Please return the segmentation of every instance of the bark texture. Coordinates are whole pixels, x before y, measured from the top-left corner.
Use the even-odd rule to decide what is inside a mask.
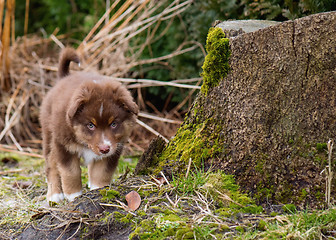
[[[231,54],[230,66],[231,71],[227,78],[209,94],[208,98],[213,100],[212,105],[221,106],[216,116],[225,118],[226,128],[224,133],[227,137],[228,153],[221,156],[220,168],[236,176],[238,181],[243,187],[266,200],[268,198],[284,202],[288,201],[301,202],[308,204],[315,200],[323,200],[325,184],[324,177],[320,174],[324,167],[325,152],[317,148],[318,144],[327,142],[330,138],[335,139],[336,131],[336,100],[335,96],[336,72],[336,12],[318,14],[293,21],[287,22],[255,32],[242,35],[230,40]]]
[[[180,158],[174,159],[167,152],[176,149],[181,138],[181,129],[196,132],[193,139],[202,138],[203,142],[201,151],[207,148],[214,154],[202,155],[202,161],[235,176],[236,180],[245,191],[250,193],[262,202],[285,203],[294,203],[312,206],[321,206],[325,197],[325,175],[320,173],[326,166],[327,157],[326,142],[330,139],[336,139],[336,12],[330,12],[313,15],[293,21],[289,21],[253,32],[243,34],[229,39],[231,53],[229,62],[231,70],[218,86],[209,90],[207,95],[200,93],[177,135],[161,153],[161,161],[179,171],[188,165],[186,161],[181,162],[182,156],[191,149],[185,149],[179,153]],[[335,179],[332,183],[332,196],[335,200]],[[191,157],[194,162],[200,159]],[[216,145],[215,151],[210,150]]]

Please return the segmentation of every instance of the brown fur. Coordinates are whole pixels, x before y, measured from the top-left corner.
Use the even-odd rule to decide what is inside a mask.
[[[76,52],[73,48],[68,48],[67,46],[62,52],[60,56],[59,62],[58,75],[61,79],[62,78],[68,75],[69,75],[69,70],[70,62],[72,61],[77,63],[78,65],[80,62],[80,61],[79,57]]]
[[[102,187],[109,184],[113,173],[118,164],[118,160],[122,151],[123,145],[128,139],[137,114],[138,108],[127,89],[119,83],[109,78],[97,74],[80,72],[69,75],[69,65],[71,61],[79,62],[78,56],[72,48],[66,48],[61,55],[59,69],[59,76],[63,76],[46,96],[42,104],[40,118],[42,127],[43,151],[46,161],[46,172],[48,184],[47,201],[61,201],[64,195],[70,200],[81,193],[82,186],[81,181],[80,157],[84,158],[89,168],[89,179],[91,188]]]

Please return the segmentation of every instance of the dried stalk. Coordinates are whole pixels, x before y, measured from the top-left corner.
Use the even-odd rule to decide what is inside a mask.
[[[155,135],[162,138],[167,144],[169,141],[168,139],[163,136],[158,132],[143,122],[138,119],[136,121],[139,125],[143,127]]]
[[[0,36],[2,36],[2,31],[3,27],[2,29],[3,14],[4,10],[5,0],[0,0]]]
[[[119,28],[115,31],[108,34],[108,30],[111,30],[113,26],[122,21],[122,18],[118,18],[112,17],[109,24],[109,27],[105,27],[99,31],[95,37],[89,42],[85,46],[83,45],[79,48],[86,52],[92,52],[91,57],[87,60],[88,68],[90,68],[98,63],[104,59],[109,58],[106,54],[116,50],[120,46],[128,41],[135,36],[147,29],[163,17],[167,17],[167,14],[171,14],[173,11],[186,6],[192,2],[187,1],[170,8],[169,7],[160,13],[152,17],[145,17],[139,16],[138,19],[145,19],[140,21],[139,22],[136,18],[133,23],[130,23],[128,27],[124,28]],[[117,17],[122,17],[126,18],[126,23],[131,21],[129,17],[127,19],[127,14],[123,15],[118,11]],[[139,64],[134,62],[130,65],[125,67],[121,65],[121,68],[125,68],[128,69]],[[134,7],[142,8],[143,5],[137,6],[135,5],[139,3],[135,0]],[[147,14],[147,12],[143,10],[142,14]],[[151,8],[156,9],[158,4]],[[180,54],[187,50],[182,50],[179,54]],[[156,59],[153,61],[160,61],[160,59]],[[131,16],[136,16],[135,14],[131,14]],[[174,1],[175,5],[178,1]],[[169,17],[173,17],[176,15],[172,15]],[[140,10],[136,12],[140,13]],[[134,29],[139,29],[135,31]]]
[[[25,16],[24,29],[24,36],[26,36],[28,32],[28,28],[29,12],[29,6],[30,0],[26,0],[25,12]]]
[[[327,168],[328,168],[326,183],[326,201],[328,206],[331,206],[331,188],[333,175],[332,168],[332,164],[331,160],[333,147],[333,141],[330,139],[328,142],[327,146],[328,148],[328,164]]]
[[[140,117],[147,118],[147,119],[151,119],[159,121],[164,122],[175,124],[181,125],[182,121],[176,120],[172,120],[167,118],[163,118],[151,115],[146,113],[141,112],[137,115]]]
[[[23,150],[22,151],[18,151],[13,149],[9,149],[7,146],[1,145],[0,146],[0,151],[5,152],[13,153],[25,156],[33,157],[38,158],[43,158],[43,156],[39,154],[27,152]]]
[[[117,5],[120,1],[121,0],[117,0],[113,2],[115,3],[104,13],[104,14],[95,25],[84,39],[79,47],[79,49],[82,49],[84,45],[87,45],[87,41],[91,38],[94,33],[99,27],[111,12]]]
[[[4,128],[0,134],[0,142],[5,135],[11,128],[17,119],[17,118],[19,115],[21,110],[26,103],[29,97],[30,96],[26,96],[20,104],[18,108],[11,117],[6,123]]]
[[[10,44],[12,26],[13,26],[12,23],[14,16],[15,0],[7,0],[6,5],[6,12],[5,17],[4,26],[1,38],[2,41],[1,52],[0,64],[1,68],[1,86],[0,86],[3,91],[7,91],[9,90],[11,86],[9,70],[10,68],[10,59],[8,55],[9,54]]]
[[[202,87],[198,86],[183,84],[175,83],[171,81],[171,82],[166,81],[150,80],[140,79],[135,81],[140,83],[126,86],[128,89],[139,88],[149,87],[158,86],[169,86],[181,88],[192,89],[198,89],[198,90]],[[120,79],[119,77],[118,79]]]

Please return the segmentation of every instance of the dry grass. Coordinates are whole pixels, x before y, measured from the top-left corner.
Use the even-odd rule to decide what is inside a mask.
[[[10,234],[14,233],[23,224],[29,221],[31,216],[37,212],[39,207],[43,206],[45,195],[46,183],[43,176],[44,160],[40,158],[24,157],[13,154],[0,154],[0,200],[0,225],[2,230],[0,232]],[[0,236],[1,239],[6,239],[5,236]]]
[[[160,63],[178,55],[188,52],[200,47],[200,44],[192,42],[184,42],[173,52],[165,56],[144,60],[138,60],[145,48],[160,37],[166,37],[167,28],[159,33],[159,26],[165,22],[168,27],[172,20],[191,4],[192,0],[178,1],[160,1],[140,0],[134,1],[128,0],[118,9],[114,15],[110,16],[111,11],[116,7],[119,1],[114,1],[110,7],[80,44],[77,50],[82,57],[81,67],[74,66],[72,71],[96,71],[102,74],[110,76],[124,83],[131,90],[137,93],[137,102],[141,109],[139,116],[139,122],[130,141],[128,149],[133,152],[143,151],[147,146],[150,140],[156,135],[161,135],[167,139],[173,136],[182,119],[183,113],[180,109],[187,104],[191,105],[193,93],[199,89],[201,78],[189,79],[182,79],[169,82],[163,82],[158,79],[134,79],[127,77],[131,68],[149,63]],[[7,1],[6,7],[2,5],[0,1],[0,13],[6,10],[5,23],[0,25],[5,27],[0,29],[3,42],[1,59],[2,63],[1,80],[0,125],[0,143],[13,147],[18,151],[39,154],[41,146],[40,127],[38,119],[40,105],[44,95],[54,85],[56,78],[58,55],[67,37],[63,35],[57,35],[57,29],[47,38],[35,35],[18,38],[10,44],[12,23],[14,16],[12,12],[14,5],[10,6],[11,1]],[[141,93],[141,88],[170,86],[190,91],[187,97],[170,111],[160,112],[150,100],[144,98]],[[147,35],[146,41],[130,45],[131,41],[144,31]],[[146,111],[149,106],[155,113],[149,115]],[[25,26],[28,22],[28,14],[26,10]],[[27,0],[25,7],[29,8],[29,1]],[[167,99],[166,105],[171,101]]]
[[[0,1],[0,30],[1,42],[0,49],[1,47],[0,62],[0,67],[1,71],[0,78],[0,86],[2,90],[8,91],[11,87],[10,75],[9,71],[11,64],[9,55],[10,47],[10,41],[14,42],[15,36],[14,34],[15,32],[14,28],[15,24],[14,18],[15,20],[15,0],[7,0],[5,9],[5,1]],[[2,24],[4,9],[5,13],[4,23]]]

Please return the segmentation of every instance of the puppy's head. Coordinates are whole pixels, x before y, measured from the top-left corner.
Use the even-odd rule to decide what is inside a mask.
[[[118,82],[108,79],[86,81],[75,91],[68,107],[67,116],[67,121],[73,129],[76,136],[77,141],[92,151],[97,155],[103,157],[111,155],[116,151],[118,144],[124,143],[128,138],[131,132],[138,111],[138,107],[134,102],[130,94],[125,87]]]

